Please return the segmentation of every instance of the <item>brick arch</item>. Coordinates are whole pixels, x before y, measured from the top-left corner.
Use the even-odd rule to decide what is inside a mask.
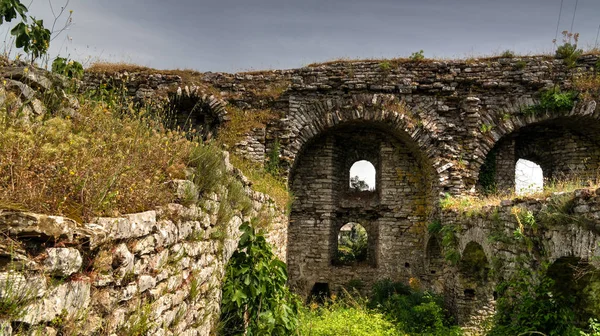
[[[552,263],[561,258],[568,257],[575,257],[588,260],[600,257],[600,234],[594,231],[576,224],[572,224],[570,230],[562,230],[552,231],[552,234],[550,238],[547,242],[546,248],[549,262]]]
[[[332,129],[345,125],[354,124],[370,125],[378,127],[392,134],[408,146],[424,160],[433,161],[430,165],[436,170],[440,169],[443,163],[432,159],[439,156],[440,151],[431,141],[436,137],[430,129],[423,126],[423,122],[412,116],[412,111],[402,112],[396,96],[388,94],[362,94],[353,96],[351,102],[335,98],[329,98],[325,100],[318,100],[302,104],[296,108],[291,109],[292,113],[287,119],[294,127],[289,129],[286,137],[291,139],[290,143],[284,146],[284,156],[290,163],[290,177],[296,164],[296,159],[303,149],[315,139]],[[425,115],[433,114],[435,110],[430,106],[431,111],[421,112]],[[429,123],[429,127],[435,128],[434,123]],[[420,109],[422,107],[416,107],[412,110]]]
[[[459,250],[462,258],[462,256],[468,244],[472,242],[476,243],[481,246],[486,256],[488,263],[490,263],[494,255],[494,251],[488,244],[488,234],[482,229],[478,227],[472,227],[460,235],[459,242]]]
[[[489,134],[479,134],[478,148],[474,151],[475,157],[470,168],[474,176],[478,176],[487,156],[492,150],[505,148],[512,146],[513,158],[512,167],[504,167],[505,171],[509,168],[514,170],[514,165],[519,158],[527,159],[535,162],[541,166],[544,171],[544,177],[553,177],[555,169],[560,173],[565,173],[566,167],[570,165],[561,154],[551,154],[549,143],[534,139],[542,133],[539,129],[544,128],[550,129],[565,141],[573,141],[567,137],[572,136],[578,141],[583,142],[595,148],[600,148],[600,109],[597,109],[596,101],[591,101],[584,104],[579,104],[569,112],[557,113],[548,113],[526,116],[512,114],[512,117],[503,122],[498,123]],[[500,185],[499,189],[506,190],[514,178],[514,171],[513,176]],[[563,163],[562,171],[553,167],[556,162]],[[545,138],[554,139],[550,134],[542,135],[539,139]],[[512,161],[503,154],[502,160]],[[595,158],[596,164],[600,164],[600,158]],[[575,148],[581,149],[580,145],[576,143]]]
[[[422,270],[422,255],[413,253],[420,245],[425,236],[423,228],[430,222],[438,196],[433,178],[436,174],[427,156],[422,152],[412,136],[418,136],[418,130],[410,134],[401,128],[408,124],[400,114],[366,104],[345,108],[332,100],[330,104],[322,101],[310,106],[311,117],[299,122],[304,123],[289,138],[295,144],[286,148],[296,148],[293,153],[294,162],[289,177],[289,186],[295,197],[290,213],[287,253],[290,284],[294,287],[306,282],[326,282],[335,287],[357,278],[368,288],[378,280],[390,278],[406,281]],[[333,265],[330,261],[335,249],[338,231],[341,225],[349,221],[361,223],[371,238],[369,243],[373,256],[373,262],[366,265]],[[377,167],[377,189],[373,192],[352,192],[348,190],[348,177],[350,166],[357,159],[366,159]]]

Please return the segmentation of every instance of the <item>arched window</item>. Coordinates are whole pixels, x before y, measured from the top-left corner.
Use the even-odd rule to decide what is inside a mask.
[[[444,259],[442,255],[442,250],[440,245],[438,241],[435,237],[431,237],[428,242],[427,247],[427,260],[429,268],[430,274],[435,274],[441,271],[444,265]]]
[[[368,253],[368,237],[367,232],[363,226],[358,223],[350,222],[341,227],[338,233],[337,247],[337,251],[334,262],[338,264],[353,264],[351,263],[366,261]]]
[[[521,195],[533,193],[543,191],[543,172],[541,167],[537,164],[531,161],[523,159],[519,159],[516,164],[515,171],[515,190],[517,195]]]
[[[376,170],[374,166],[371,162],[365,160],[361,160],[356,162],[351,166],[350,171],[349,187],[351,191],[374,191],[376,188]]]
[[[490,266],[482,246],[475,242],[469,242],[463,252],[459,265],[459,269],[464,276],[478,283],[483,283],[487,281],[490,270]]]

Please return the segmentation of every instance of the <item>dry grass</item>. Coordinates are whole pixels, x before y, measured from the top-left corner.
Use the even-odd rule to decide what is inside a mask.
[[[254,128],[264,128],[269,121],[277,117],[271,110],[244,110],[232,106],[227,108],[229,118],[230,118],[225,127],[219,131],[218,141],[230,148],[243,139],[246,134]]]
[[[270,174],[265,171],[262,165],[250,161],[234,155],[230,155],[230,160],[233,165],[242,171],[242,172],[252,183],[252,189],[259,192],[269,195],[274,200],[276,205],[281,209],[287,209],[292,198],[287,189],[285,181]]]
[[[212,94],[218,94],[219,90],[209,85],[202,79],[204,73],[191,69],[161,70],[135,64],[123,62],[95,62],[84,71],[91,73],[100,73],[111,74],[127,72],[130,73],[156,74],[169,75],[175,75],[180,76],[184,85],[197,85],[206,90]]]
[[[536,199],[544,199],[550,197],[553,193],[562,192],[571,192],[578,189],[587,188],[596,188],[600,187],[599,183],[574,177],[572,178],[566,178],[561,180],[551,181],[545,184],[542,191],[519,195],[515,193],[493,194],[481,197],[473,196],[463,196],[455,197],[448,195],[440,201],[441,209],[456,211],[462,213],[471,214],[480,212],[484,207],[491,206],[499,206],[502,200],[507,200],[527,198]]]
[[[592,74],[583,74],[573,79],[573,88],[580,92],[580,97],[585,101],[596,98],[600,95],[600,76]]]
[[[141,66],[133,63],[119,62],[111,63],[113,62],[96,62],[86,69],[86,72],[101,73],[108,73],[131,72],[138,72],[157,71],[145,66]]]
[[[29,124],[23,123],[8,114],[5,106],[0,109],[0,172],[0,204],[42,213],[64,215],[80,221],[87,220],[94,216],[143,211],[174,200],[174,195],[167,183],[170,179],[183,177],[189,154],[195,144],[187,140],[183,134],[164,129],[160,122],[141,117],[139,111],[131,110],[126,114],[109,109],[104,103],[88,102],[81,107],[77,118],[54,117],[50,119]]]

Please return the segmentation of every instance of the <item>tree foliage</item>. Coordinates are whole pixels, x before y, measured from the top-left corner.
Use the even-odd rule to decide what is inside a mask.
[[[350,189],[353,191],[366,191],[370,190],[370,186],[363,180],[361,180],[359,176],[354,176],[350,178]]]

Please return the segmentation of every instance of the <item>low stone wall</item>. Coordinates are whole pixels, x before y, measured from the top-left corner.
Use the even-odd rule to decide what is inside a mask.
[[[227,262],[237,246],[240,225],[263,212],[272,220],[268,239],[280,259],[285,260],[287,240],[287,217],[274,207],[268,196],[255,192],[245,183],[246,191],[253,201],[253,209],[247,217],[238,212],[227,222],[222,222],[218,215],[220,201],[226,190],[202,198],[198,205],[169,204],[150,211],[111,218],[98,218],[89,223],[81,224],[64,217],[48,216],[24,212],[0,210],[0,229],[3,234],[0,240],[0,299],[4,304],[0,335],[11,335],[22,331],[42,335],[73,334],[130,335],[144,330],[150,335],[209,335],[218,321],[221,297],[221,286]],[[183,190],[187,181],[176,181],[177,189]]]

